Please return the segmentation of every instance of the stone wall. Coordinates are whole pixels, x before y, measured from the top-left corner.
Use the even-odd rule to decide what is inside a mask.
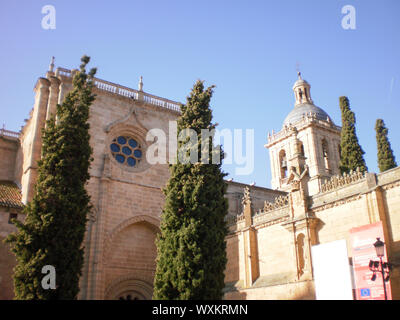
[[[15,166],[17,154],[19,146],[19,142],[17,138],[14,138],[0,135],[0,180],[15,181]]]
[[[237,182],[231,181],[227,181],[228,187],[226,195],[229,201],[229,216],[236,216],[241,214],[243,209],[242,201],[244,188],[247,186],[249,187],[252,197],[252,202],[254,211],[258,211],[264,207],[264,201],[272,202],[278,197],[286,194],[286,192],[255,186],[249,186],[245,184]]]
[[[152,279],[155,269],[155,240],[164,199],[162,192],[169,175],[168,166],[164,164],[149,165],[145,158],[145,150],[152,141],[146,141],[146,135],[148,131],[154,128],[162,129],[167,135],[168,140],[169,120],[175,120],[177,113],[140,102],[135,102],[131,99],[96,90],[97,97],[91,108],[90,119],[90,126],[91,143],[94,151],[93,156],[94,160],[90,170],[91,177],[88,187],[92,200],[97,212],[97,217],[91,226],[91,239],[88,243],[87,271],[82,280],[83,289],[81,299],[103,299],[119,279],[125,279],[126,283],[133,281],[141,281],[152,287]],[[114,139],[122,135],[129,136],[137,140],[141,144],[143,157],[137,168],[130,168],[117,162],[110,152],[110,145]],[[132,289],[140,298],[149,297],[139,289]]]
[[[13,273],[13,269],[16,264],[16,260],[14,254],[10,250],[9,244],[4,243],[3,240],[11,233],[16,231],[16,228],[13,224],[9,223],[10,213],[18,214],[17,219],[21,220],[23,216],[19,215],[20,211],[16,209],[12,209],[0,206],[0,300],[10,300],[14,298],[14,286],[12,277]]]
[[[281,207],[266,206],[269,211],[252,214],[251,224],[246,224],[246,218],[240,219],[230,226],[231,232],[227,239],[228,262],[227,266],[225,295],[225,299],[315,299],[315,292],[312,276],[311,254],[307,247],[343,239],[347,240],[350,262],[352,256],[348,230],[382,220],[389,259],[394,268],[391,274],[392,299],[400,299],[400,167],[379,174],[366,173],[365,175],[355,172],[341,180],[337,177],[332,177],[330,182],[323,186],[324,191],[307,198],[309,207],[304,218],[296,212],[301,212],[302,208],[297,206],[293,199],[297,191],[290,193],[289,203],[286,207],[281,201]],[[246,282],[250,268],[249,264],[257,265],[259,273],[255,280]],[[256,248],[257,257],[251,259],[247,256],[252,246]],[[253,242],[247,240],[245,235],[254,229],[255,238]]]

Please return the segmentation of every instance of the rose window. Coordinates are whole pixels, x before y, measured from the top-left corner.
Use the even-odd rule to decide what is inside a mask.
[[[130,167],[135,167],[141,161],[142,157],[142,152],[140,144],[134,139],[128,136],[120,136],[112,140],[110,148],[112,154],[116,161],[122,164],[126,165]]]

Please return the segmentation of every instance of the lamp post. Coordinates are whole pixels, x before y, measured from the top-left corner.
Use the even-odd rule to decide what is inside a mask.
[[[376,272],[380,272],[382,276],[382,280],[385,300],[387,300],[386,284],[385,284],[389,279],[389,274],[391,266],[390,263],[386,262],[384,264],[383,259],[385,251],[385,246],[384,242],[381,241],[378,237],[377,240],[374,244],[375,249],[377,255],[380,260],[381,261],[376,261],[370,260],[369,265],[370,270],[373,271],[373,275],[371,278],[372,282],[376,280]],[[385,270],[386,272],[386,278],[385,275]]]

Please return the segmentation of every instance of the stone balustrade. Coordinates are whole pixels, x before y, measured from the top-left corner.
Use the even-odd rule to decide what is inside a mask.
[[[16,138],[19,138],[20,134],[19,132],[16,132],[4,129],[3,127],[1,130],[0,128],[0,136]]]
[[[97,89],[101,90],[122,96],[131,98],[137,100],[142,100],[147,103],[161,107],[178,112],[180,112],[180,103],[163,98],[140,91],[123,86],[97,78],[94,78],[94,84]],[[56,76],[62,76],[70,78],[72,77],[72,71],[64,68],[56,68]]]

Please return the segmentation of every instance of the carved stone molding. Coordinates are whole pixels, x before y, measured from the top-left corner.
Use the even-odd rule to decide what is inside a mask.
[[[399,187],[400,185],[400,181],[392,183],[382,186],[382,189],[387,190],[397,187]]]
[[[116,279],[109,285],[105,291],[104,296],[105,299],[108,300],[118,299],[120,295],[125,292],[129,292],[133,291],[139,293],[144,299],[149,300],[152,298],[153,290],[152,283],[145,280],[139,279],[135,275],[131,274],[133,275],[128,275],[120,277]]]
[[[339,206],[358,200],[362,198],[362,194],[358,194],[341,200],[333,201],[333,202],[322,205],[316,208],[312,208],[311,211],[313,213],[319,212],[325,210],[335,207]]]
[[[282,228],[283,227],[287,230],[292,232],[294,231],[298,231],[306,229],[307,227],[311,230],[314,230],[322,221],[318,218],[310,216],[305,216],[298,218],[289,220],[282,224]]]

